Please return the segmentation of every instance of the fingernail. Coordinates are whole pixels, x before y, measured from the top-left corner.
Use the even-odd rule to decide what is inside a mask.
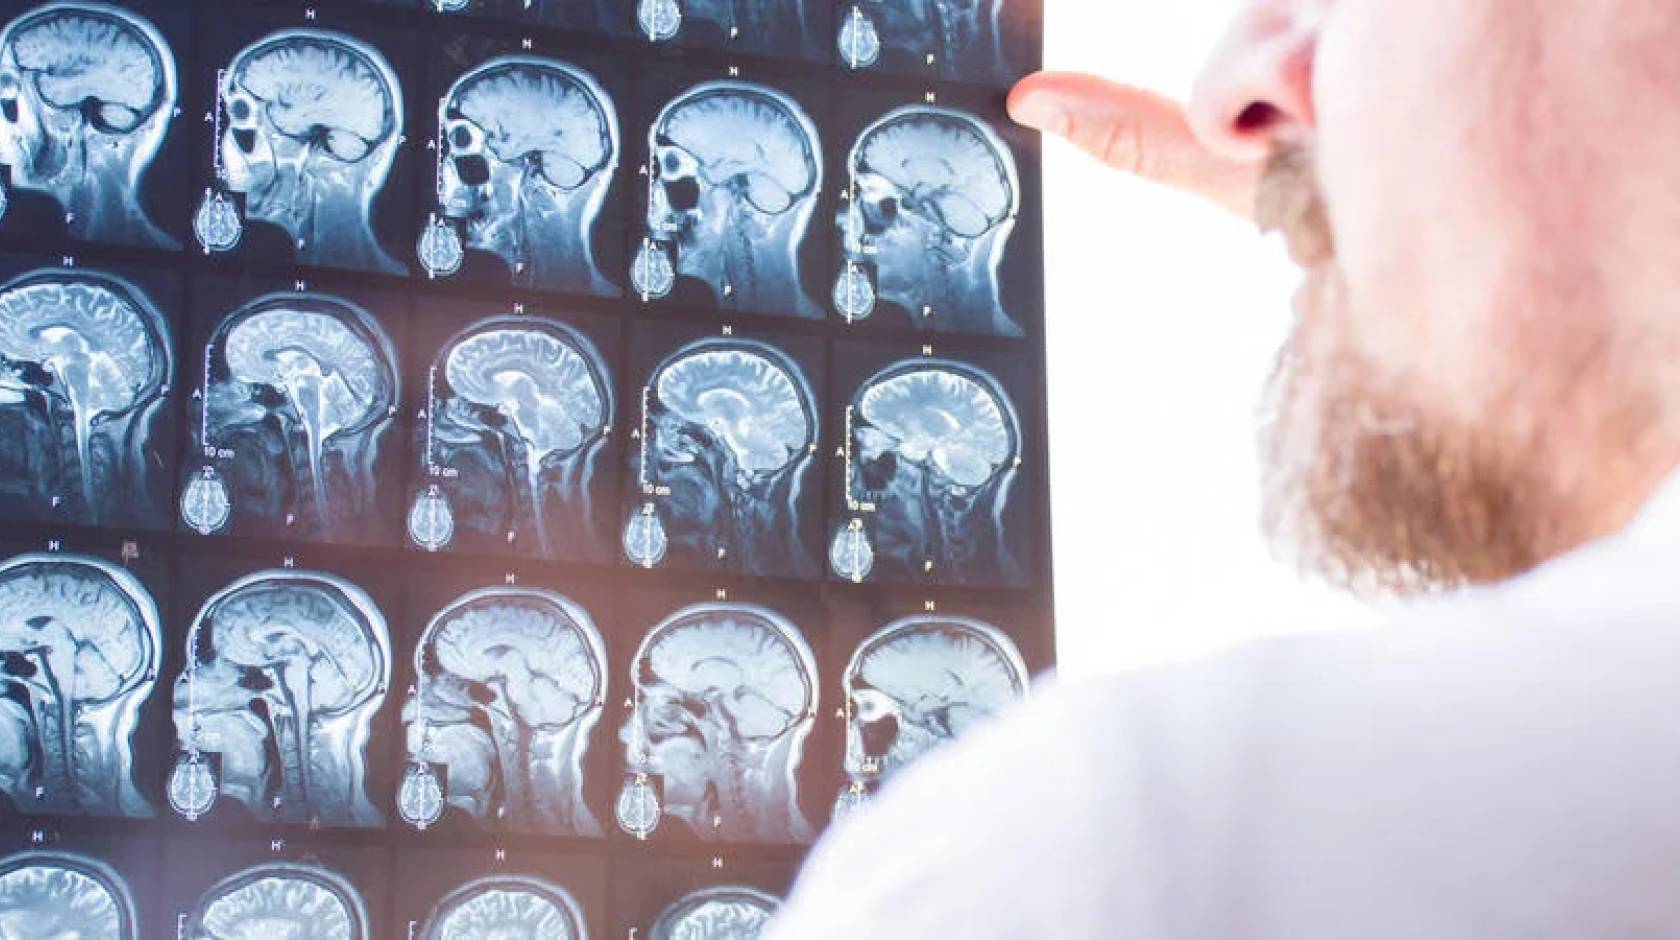
[[[1053,96],[1039,92],[1030,92],[1010,101],[1010,114],[1015,121],[1029,127],[1051,134],[1065,134],[1069,119],[1066,111]]]

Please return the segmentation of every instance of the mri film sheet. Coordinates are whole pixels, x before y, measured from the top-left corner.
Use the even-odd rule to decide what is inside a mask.
[[[650,569],[666,566],[773,576],[815,577],[820,569],[817,524],[819,492],[817,451],[824,419],[815,392],[822,380],[817,344],[785,337],[772,344],[739,334],[683,340],[685,333],[646,324],[637,332],[636,356],[643,382],[630,405],[636,434],[629,439],[631,480],[621,539],[623,555],[631,564]]]
[[[457,33],[438,37],[428,58],[431,80],[422,103],[430,108],[435,144],[434,198],[414,243],[419,266],[428,276],[490,288],[501,286],[618,297],[625,277],[621,170],[625,135],[618,110],[629,101],[621,66],[592,55],[539,55],[516,44]]]
[[[733,52],[819,62],[830,62],[833,56],[828,44],[833,14],[829,0],[634,0],[635,32],[652,46],[667,45],[710,48]]]
[[[0,176],[0,234],[27,238],[37,246],[43,238],[176,250],[183,245],[187,183],[184,160],[196,123],[176,109],[184,105],[182,58],[192,47],[190,8],[163,2],[116,5],[92,0],[60,0],[33,4],[11,2],[0,5]]]
[[[838,474],[834,473],[827,558],[832,577],[855,583],[877,580],[951,586],[990,587],[1026,585],[1037,556],[1026,506],[1037,488],[1028,484],[1034,469],[1027,458],[1029,441],[1022,420],[1017,363],[1008,355],[927,356],[894,357],[890,347],[837,345],[832,407],[842,428]]]
[[[825,113],[826,93],[805,84],[741,77],[715,80],[702,71],[673,69],[650,74],[638,87],[640,125],[627,133],[636,136],[631,151],[642,166],[629,271],[630,290],[643,302],[811,319],[824,315],[816,295],[830,234],[818,215],[826,179],[823,140],[813,116]]]
[[[409,5],[421,7],[456,20],[470,22],[474,18],[589,32],[597,36],[628,36],[634,31],[632,4],[611,2],[607,0],[399,0]]]
[[[483,938],[512,938],[536,940],[586,940],[591,936],[612,936],[603,931],[607,866],[602,859],[510,848],[498,860],[492,850],[457,851],[424,849],[404,853],[397,862],[396,879],[406,888],[397,896],[394,920],[398,930],[421,940],[479,940]]]
[[[837,200],[825,220],[833,232],[833,253],[824,293],[830,318],[853,330],[893,330],[1019,337],[1038,329],[1039,189],[1033,173],[1037,157],[991,99],[942,96],[939,104],[889,95],[846,95],[832,124]]]
[[[879,70],[933,79],[981,83],[1005,88],[1037,68],[1042,12],[1038,4],[1014,0],[837,0],[833,50],[840,67],[852,71]]]
[[[209,380],[190,400],[188,445],[177,478],[177,516],[182,529],[208,535],[219,533],[317,541],[396,544],[404,437],[399,424],[402,366],[398,358],[406,340],[406,301],[400,295],[333,291],[265,291],[256,283],[201,279],[194,285],[196,311],[191,373]]]
[[[157,528],[169,526],[168,467],[173,465],[178,369],[176,356],[181,290],[177,278],[119,267],[45,265],[20,257],[0,261],[0,517],[23,521]]]
[[[194,78],[210,106],[212,138],[201,142],[198,168],[201,193],[192,220],[197,247],[217,257],[232,254],[270,266],[300,264],[399,275],[408,273],[411,254],[395,247],[413,244],[411,156],[407,84],[416,82],[414,35],[391,27],[369,25],[323,11],[309,19],[284,20],[263,14],[206,21],[202,60]]]
[[[622,421],[612,366],[621,345],[617,325],[588,317],[555,318],[539,311],[513,316],[492,305],[424,300],[416,313],[418,361],[410,367],[411,481],[404,521],[407,542],[417,548],[550,559],[607,560],[613,557],[613,514],[620,475],[614,457],[613,428]]]

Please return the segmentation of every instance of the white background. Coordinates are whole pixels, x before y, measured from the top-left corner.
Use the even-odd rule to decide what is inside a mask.
[[[1258,486],[1253,443],[1258,392],[1287,326],[1295,274],[1280,246],[1257,236],[1253,228],[1191,198],[1119,176],[1063,143],[1046,143],[1046,236],[1054,551],[1060,669],[1064,675],[1103,672],[1185,658],[1266,634],[1360,626],[1374,619],[1370,611],[1325,588],[1310,586],[1269,556],[1258,534]],[[1183,98],[1234,6],[1229,0],[1089,2],[1046,0],[1047,67],[1090,71]]]

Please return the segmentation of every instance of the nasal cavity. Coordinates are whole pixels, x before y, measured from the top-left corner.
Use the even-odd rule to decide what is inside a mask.
[[[234,129],[233,134],[234,142],[242,153],[250,154],[255,151],[256,136],[254,130],[244,129]]]
[[[475,155],[457,159],[457,172],[464,184],[470,186],[480,186],[486,184],[490,178],[488,163],[484,157]]]

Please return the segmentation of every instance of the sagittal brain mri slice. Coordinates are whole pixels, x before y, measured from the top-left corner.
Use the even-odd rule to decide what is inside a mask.
[[[187,632],[187,663],[174,685],[173,716],[178,754],[167,784],[169,801],[177,813],[191,821],[207,813],[220,795],[237,800],[260,820],[358,827],[379,827],[384,821],[365,790],[366,748],[371,722],[383,703],[390,682],[390,643],[386,620],[371,598],[356,585],[330,574],[289,569],[262,571],[239,579],[209,598]]]
[[[965,112],[928,104],[898,108],[864,129],[850,152],[847,164],[849,197],[840,208],[837,220],[843,258],[830,298],[836,313],[850,323],[870,317],[880,300],[899,306],[916,328],[1009,336],[1023,335],[1021,327],[1002,306],[998,269],[1019,211],[1020,187],[1012,151],[989,125]]]
[[[421,940],[587,940],[587,928],[577,903],[563,887],[538,878],[518,875],[499,875],[477,879],[461,886],[442,899],[431,913],[420,935]]]
[[[424,828],[437,820],[448,805],[484,824],[505,824],[516,831],[596,837],[605,833],[585,802],[583,765],[593,729],[601,717],[607,688],[606,653],[601,635],[587,612],[572,600],[550,591],[518,586],[473,590],[448,604],[428,622],[415,650],[416,691],[403,706],[403,717],[409,760],[397,798],[398,811],[409,824]]]
[[[315,865],[278,862],[259,864],[230,875],[211,887],[200,899],[186,922],[185,937],[191,940],[372,940],[366,905],[356,888],[340,874]]]
[[[844,815],[876,791],[885,780],[907,764],[991,718],[1026,694],[1028,670],[1014,643],[995,626],[970,618],[931,614],[912,616],[891,622],[866,639],[856,650],[841,677],[847,728],[844,768],[850,782],[841,791],[836,806],[836,818]]]
[[[800,274],[800,251],[822,182],[822,152],[814,123],[790,96],[766,86],[736,81],[716,81],[695,86],[663,106],[649,132],[648,202],[644,236],[632,262],[631,283],[642,298],[652,300],[670,295],[680,276],[704,284],[720,307],[771,314],[816,317],[822,313],[806,293]]]
[[[1006,36],[1006,0],[842,0],[835,39],[837,59],[847,68],[893,67],[900,71],[930,71],[948,79],[1008,82],[1019,76],[1020,69],[1008,59]]]
[[[156,225],[140,202],[143,179],[163,144],[175,114],[178,89],[175,55],[156,26],[128,9],[102,2],[60,2],[44,4],[12,20],[0,33],[0,161],[10,169],[13,186],[49,197],[62,208],[69,234],[76,239],[175,249],[180,244]],[[4,192],[0,190],[0,214],[5,210]]]
[[[815,15],[818,3],[811,0],[636,0],[637,27],[644,38],[655,43],[678,42],[688,44],[724,45],[738,50],[793,57],[813,57],[824,41],[818,34],[820,26]]]
[[[225,318],[213,332],[205,353],[210,384],[196,416],[205,458],[202,465],[186,465],[180,512],[184,524],[207,535],[242,520],[271,532],[285,531],[299,538],[362,540],[385,530],[374,469],[384,435],[392,425],[399,394],[397,364],[391,341],[372,315],[340,297],[309,293],[279,293],[259,297]]]
[[[9,456],[0,457],[0,467],[7,468],[0,489],[39,507],[43,516],[86,524],[159,523],[162,519],[155,488],[162,442],[153,440],[153,423],[162,411],[174,373],[171,333],[166,320],[138,288],[114,276],[78,269],[44,269],[27,273],[0,287],[0,441]]]
[[[25,851],[0,860],[0,938],[7,940],[136,940],[138,934],[134,901],[128,885],[116,871],[100,860],[77,853],[53,851]]]
[[[154,814],[134,780],[133,739],[140,711],[154,687],[161,660],[161,627],[157,605],[145,585],[122,568],[95,557],[54,553],[21,555],[0,563],[0,724],[0,789],[19,813],[143,817]]]
[[[620,733],[630,771],[617,805],[620,827],[645,838],[664,814],[682,821],[704,842],[790,843],[807,841],[813,833],[799,805],[797,772],[819,703],[815,656],[797,626],[776,611],[752,605],[721,602],[684,607],[655,626],[644,638],[631,665],[633,708]],[[663,784],[650,790],[647,779],[655,777]]]
[[[764,932],[780,905],[778,899],[758,889],[736,885],[721,885],[701,889],[684,896],[661,913],[651,928],[648,940],[756,940]]]
[[[408,269],[385,251],[373,229],[373,205],[384,186],[403,140],[404,103],[398,76],[383,55],[371,45],[341,33],[315,29],[290,29],[273,33],[239,52],[223,72],[219,89],[221,132],[215,157],[216,181],[194,221],[201,245],[208,251],[231,250],[239,242],[240,223],[220,187],[241,195],[247,216],[278,227],[290,236],[297,262],[402,275]]]
[[[653,372],[645,394],[646,412],[637,462],[645,499],[631,514],[622,537],[627,558],[640,565],[654,567],[670,552],[701,564],[766,575],[817,574],[819,563],[801,537],[800,510],[805,478],[813,463],[818,430],[814,393],[797,365],[771,346],[747,340],[720,338],[695,341],[667,357]]]
[[[904,360],[877,373],[861,386],[849,406],[846,487],[847,515],[834,532],[829,554],[831,569],[842,578],[859,581],[875,576],[949,584],[1015,584],[1023,577],[1003,522],[1012,484],[1019,471],[1022,436],[1015,407],[995,379],[975,367],[947,360]]]
[[[506,56],[490,60],[458,78],[439,105],[438,209],[417,245],[422,265],[433,277],[453,274],[465,259],[458,228],[465,229],[465,247],[500,258],[517,286],[614,295],[619,289],[597,265],[592,234],[618,167],[620,140],[613,100],[590,74],[563,61],[527,56]]]
[[[430,368],[425,418],[417,429],[420,470],[426,481],[408,508],[407,533],[413,544],[432,551],[449,547],[515,550],[546,558],[588,555],[597,541],[594,500],[603,484],[600,469],[614,412],[612,385],[603,359],[591,341],[573,328],[548,320],[521,316],[492,318],[469,326],[446,343]]]

